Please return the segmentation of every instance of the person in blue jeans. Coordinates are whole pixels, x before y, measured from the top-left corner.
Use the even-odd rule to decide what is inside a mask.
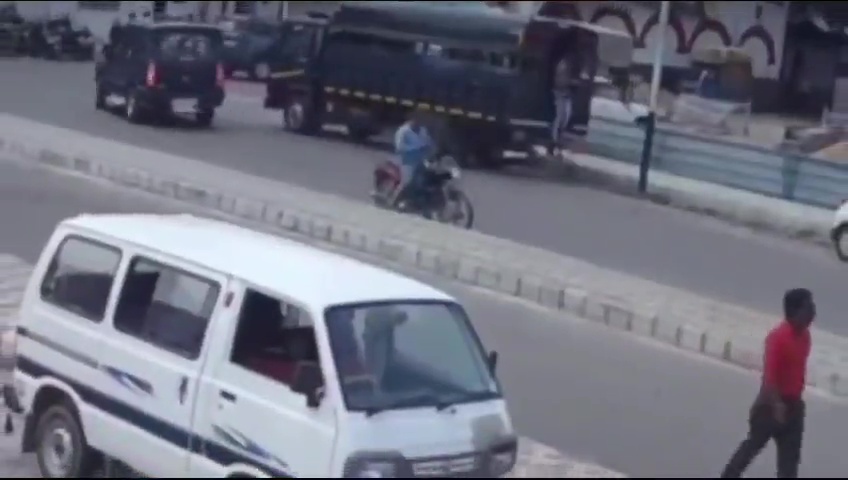
[[[572,98],[575,85],[572,75],[572,68],[567,58],[563,57],[556,64],[554,69],[553,88],[552,93],[554,101],[555,115],[551,128],[551,143],[549,149],[549,154],[554,155],[559,153],[563,142],[563,135],[568,127],[572,111]]]
[[[401,174],[400,181],[395,193],[394,203],[399,203],[414,197],[416,180],[425,161],[435,153],[435,145],[427,129],[423,124],[422,112],[415,111],[405,123],[399,127],[395,135],[394,141],[396,157]]]

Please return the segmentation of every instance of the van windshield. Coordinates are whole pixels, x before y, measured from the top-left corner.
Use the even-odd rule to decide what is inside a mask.
[[[160,56],[165,59],[174,60],[204,60],[213,58],[219,46],[221,40],[218,32],[195,30],[188,31],[183,30],[181,31],[171,31],[161,32],[156,39],[156,46]]]
[[[427,407],[441,408],[460,403],[488,400],[500,397],[500,389],[488,366],[482,347],[462,307],[450,302],[416,301],[402,301],[343,305],[326,309],[325,318],[341,387],[348,410],[375,413],[386,410]]]

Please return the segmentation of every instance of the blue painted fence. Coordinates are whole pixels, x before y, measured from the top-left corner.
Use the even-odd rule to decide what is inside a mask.
[[[658,127],[653,148],[652,168],[679,176],[713,183],[820,207],[831,208],[838,206],[844,198],[848,198],[848,166],[814,159],[800,155],[781,153],[770,150]],[[644,136],[644,130],[630,123],[609,119],[593,118],[589,126],[588,141],[593,154],[633,164],[639,164]]]

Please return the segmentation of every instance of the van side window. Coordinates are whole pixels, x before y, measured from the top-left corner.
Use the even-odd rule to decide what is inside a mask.
[[[251,289],[247,289],[244,298],[236,329],[230,361],[235,364],[252,372],[291,387],[300,366],[304,364],[319,364],[319,359],[313,324],[305,311],[295,306]]]
[[[61,242],[48,266],[40,287],[41,300],[69,311],[84,318],[97,322],[103,319],[116,272],[121,260],[121,251],[117,248],[77,236],[68,236]]]
[[[130,263],[114,316],[114,325],[117,330],[194,361],[199,356],[209,321],[216,305],[220,289],[216,282],[142,257],[134,257]]]

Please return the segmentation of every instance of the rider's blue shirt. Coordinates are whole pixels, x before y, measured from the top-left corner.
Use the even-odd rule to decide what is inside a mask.
[[[432,152],[432,140],[427,131],[422,125],[416,132],[407,121],[398,129],[395,135],[395,149],[400,158],[401,162],[404,166],[416,167],[422,165],[427,158]]]

